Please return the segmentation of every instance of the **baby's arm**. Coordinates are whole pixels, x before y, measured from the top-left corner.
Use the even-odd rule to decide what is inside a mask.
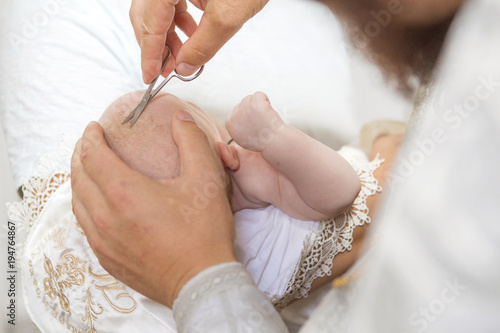
[[[274,178],[262,183],[267,185],[259,192],[260,199],[276,206],[291,216],[303,219],[319,220],[335,216],[351,206],[360,189],[360,181],[358,175],[348,162],[332,149],[292,127],[286,125],[271,106],[265,94],[259,92],[245,98],[241,103],[236,106],[233,112],[226,121],[226,126],[233,139],[242,147],[254,151],[261,152],[263,158],[278,171],[271,177]]]

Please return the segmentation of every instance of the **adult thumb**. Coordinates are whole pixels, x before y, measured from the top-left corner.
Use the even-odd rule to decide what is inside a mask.
[[[202,18],[197,28],[191,36],[183,45],[180,49],[176,59],[177,66],[176,69],[179,74],[185,76],[193,74],[199,68],[210,60],[222,47],[242,26],[246,19],[237,17],[236,19],[230,20],[222,15],[217,15],[220,19],[210,16],[209,13],[205,13]]]
[[[222,163],[215,150],[214,145],[209,139],[203,130],[196,124],[192,115],[184,109],[176,113],[173,119],[172,126],[172,136],[179,150],[181,169],[181,177],[186,176],[193,179],[201,175],[211,173],[218,173],[222,167]]]

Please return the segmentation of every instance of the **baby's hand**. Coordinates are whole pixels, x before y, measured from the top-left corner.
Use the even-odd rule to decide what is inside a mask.
[[[254,151],[261,152],[270,144],[278,133],[285,125],[279,115],[271,106],[267,95],[261,92],[257,92],[244,98],[239,104],[235,106],[232,113],[226,119],[225,126],[233,140],[244,148]]]

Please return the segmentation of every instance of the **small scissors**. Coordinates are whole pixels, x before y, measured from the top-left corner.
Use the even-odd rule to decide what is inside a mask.
[[[131,121],[130,126],[131,128],[133,126],[148,104],[159,92],[173,77],[178,78],[179,80],[187,82],[196,79],[202,72],[205,66],[202,66],[198,71],[189,77],[185,77],[178,74],[175,70],[167,76],[163,82],[155,89],[153,89],[157,81],[161,74],[156,77],[151,83],[147,89],[145,94],[137,106],[125,119],[122,124],[128,123],[126,122]],[[171,52],[170,48],[166,45],[168,52],[167,56],[163,63],[160,73],[163,71],[169,60],[171,56]]]

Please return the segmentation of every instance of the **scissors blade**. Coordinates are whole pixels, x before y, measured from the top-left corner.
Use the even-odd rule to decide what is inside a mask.
[[[130,126],[131,127],[133,126],[144,110],[149,102],[154,96],[151,93],[160,75],[153,80],[149,86],[140,102],[132,112],[127,116],[122,123],[123,124],[128,123],[126,122],[131,121]],[[164,64],[168,63],[168,56]],[[163,72],[163,70],[165,66],[166,65],[164,65],[162,69]]]
[[[171,51],[167,44],[168,53],[166,58],[163,63],[160,73],[150,84],[143,97],[137,107],[126,117],[122,123],[123,124],[128,123],[126,122],[131,121],[130,126],[131,127],[133,126],[144,110],[152,98],[158,93],[158,89],[154,91],[153,90],[154,87],[161,74],[165,68],[170,58],[171,54]],[[170,75],[168,81],[171,77]]]
[[[124,120],[121,124],[124,124],[130,121],[130,127],[132,127],[140,116],[146,107],[149,101],[152,97],[151,97],[149,89],[148,90],[141,100],[141,101],[134,109]]]

